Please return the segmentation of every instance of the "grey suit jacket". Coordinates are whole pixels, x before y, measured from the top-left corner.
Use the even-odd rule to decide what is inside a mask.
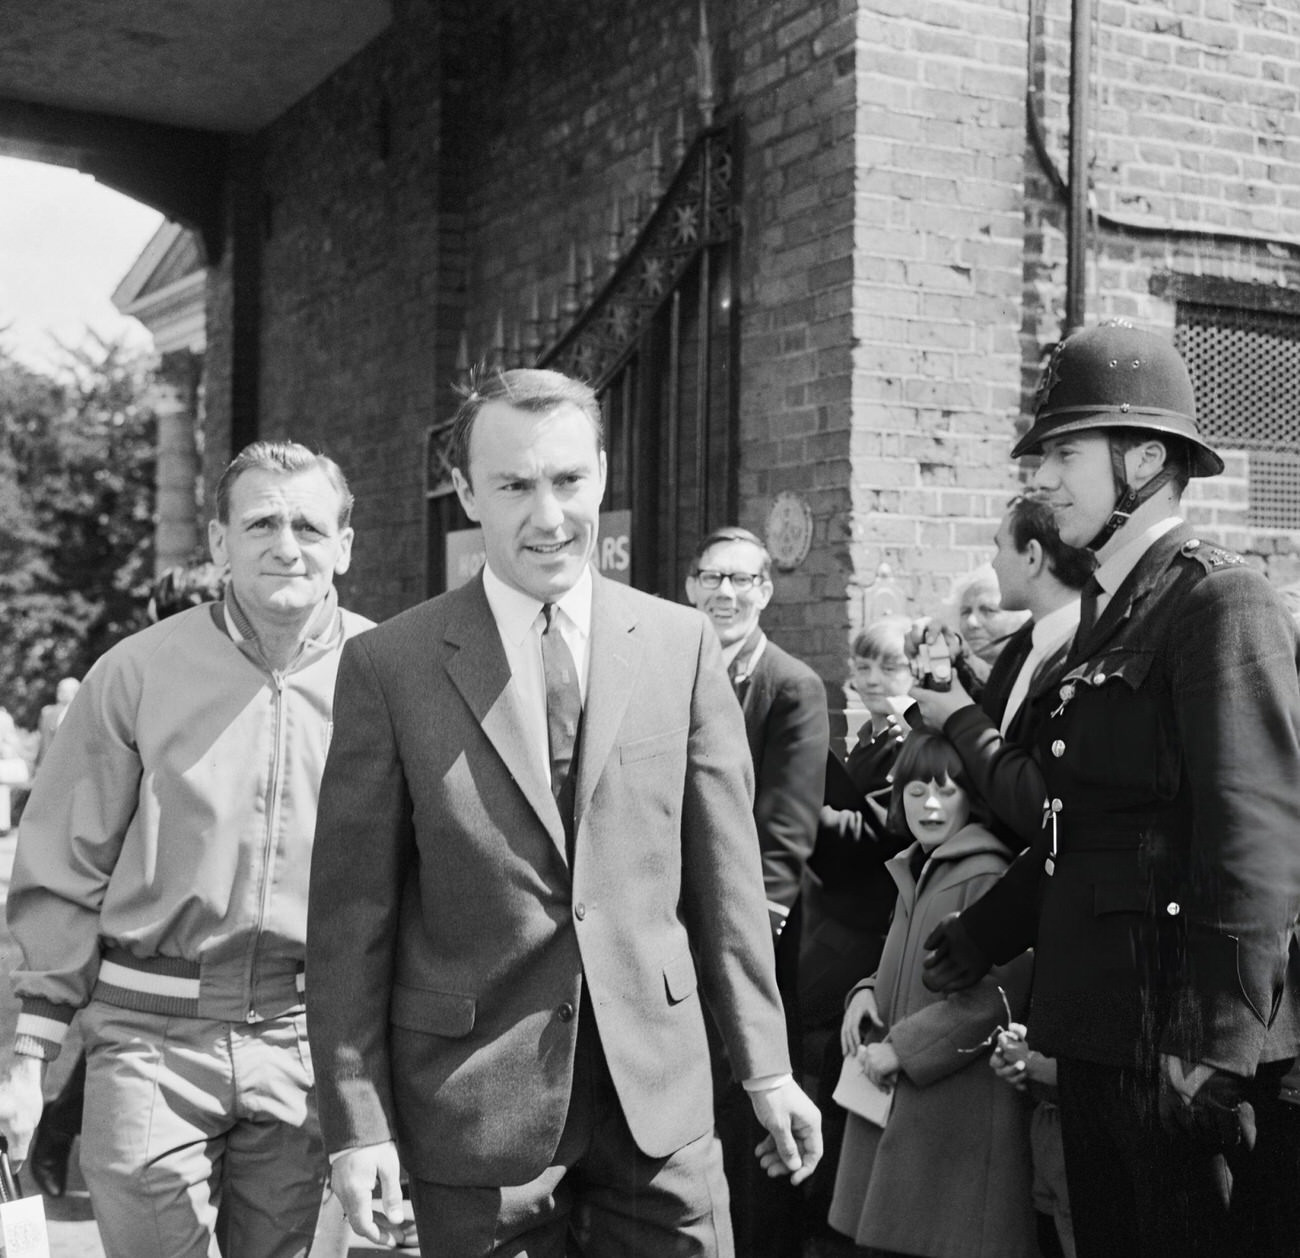
[[[700,992],[707,998],[742,1078],[789,1069],[751,809],[752,773],[741,713],[731,694],[714,633],[701,614],[595,578],[588,687],[579,748],[573,864],[566,858],[563,826],[536,753],[524,744],[505,658],[480,580],[410,610],[349,644],[342,658],[313,859],[308,940],[308,1009],[323,1128],[329,1150],[395,1138],[412,1174],[448,1184],[518,1184],[547,1167],[563,1130],[570,1094],[579,1002],[584,982],[618,1098],[636,1143],[649,1156],[665,1156],[710,1129],[713,1103]]]

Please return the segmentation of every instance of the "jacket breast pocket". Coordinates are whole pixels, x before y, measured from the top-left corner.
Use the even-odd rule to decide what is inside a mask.
[[[1153,671],[1154,653],[1128,649],[1109,652],[1061,679],[1062,696],[1071,687],[1065,722],[1048,722],[1052,734],[1061,733],[1070,769],[1080,781],[1097,785],[1111,794],[1133,794],[1141,800],[1164,796],[1173,790],[1171,776],[1175,767],[1170,758],[1167,724],[1161,717],[1161,701]]]
[[[475,1024],[476,1002],[472,996],[417,988],[398,983],[394,985],[390,1002],[389,1018],[393,1025],[404,1029],[447,1038],[460,1038],[469,1034]]]
[[[677,751],[684,751],[690,727],[684,726],[679,728],[623,743],[619,748],[619,759],[621,764],[626,765],[671,755]]]

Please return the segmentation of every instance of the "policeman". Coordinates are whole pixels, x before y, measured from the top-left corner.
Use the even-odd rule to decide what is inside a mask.
[[[1033,483],[1052,506],[1063,542],[1093,549],[1099,562],[1060,681],[1038,700],[1039,758],[1047,791],[1040,837],[983,899],[939,927],[927,942],[928,984],[953,991],[1031,945],[1037,950],[1029,1034],[1034,1047],[1058,1060],[1068,1182],[1080,1258],[1292,1253],[1295,1240],[1274,1239],[1279,1200],[1296,1196],[1294,1151],[1283,1156],[1290,1109],[1278,1100],[1281,1079],[1300,1045],[1300,1017],[1292,932],[1300,905],[1300,700],[1294,627],[1269,583],[1238,556],[1196,538],[1178,514],[1188,477],[1218,475],[1224,464],[1199,436],[1188,370],[1170,344],[1125,324],[1109,324],[1068,335],[1052,355],[1037,397],[1033,424],[1012,455],[1042,455]],[[1231,1216],[1228,1183],[1251,1205],[1248,1219]]]

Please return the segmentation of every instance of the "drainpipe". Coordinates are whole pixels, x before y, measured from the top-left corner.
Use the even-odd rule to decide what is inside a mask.
[[[1089,180],[1087,153],[1091,88],[1090,78],[1094,0],[1073,0],[1071,34],[1070,118],[1068,180],[1066,317],[1067,331],[1083,326],[1086,316],[1086,257]]]

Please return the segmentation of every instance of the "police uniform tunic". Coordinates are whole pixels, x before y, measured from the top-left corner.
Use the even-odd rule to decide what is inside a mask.
[[[1036,947],[1031,1033],[1040,1052],[1113,1066],[1151,1065],[1161,1051],[1249,1077],[1261,1063],[1292,1057],[1300,1043],[1297,989],[1288,980],[1288,958],[1300,897],[1300,699],[1295,628],[1266,580],[1236,556],[1198,540],[1181,524],[1152,542],[1089,632],[1077,638],[1058,685],[1041,698],[1039,756],[1047,792],[1040,836],[995,889],[962,916],[973,939],[996,961]]]

